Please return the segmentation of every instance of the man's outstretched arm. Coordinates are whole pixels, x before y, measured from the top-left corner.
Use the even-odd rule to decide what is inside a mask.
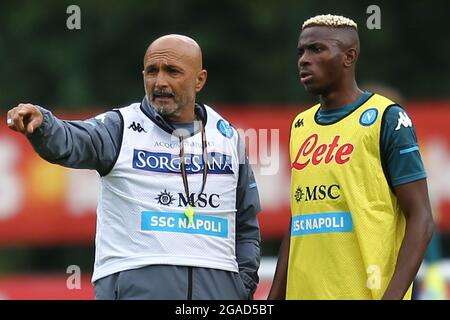
[[[72,168],[89,169],[97,170],[101,174],[106,174],[111,168],[120,149],[120,139],[123,129],[122,121],[118,113],[113,111],[84,121],[65,121],[57,118],[49,111],[41,107],[30,104],[20,104],[7,112],[7,124],[10,129],[25,134],[36,151],[41,157],[50,162]]]

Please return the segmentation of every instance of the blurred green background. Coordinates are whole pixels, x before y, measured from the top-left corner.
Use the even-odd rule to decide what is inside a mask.
[[[45,106],[72,108],[95,106],[106,108],[140,100],[143,95],[141,72],[143,55],[148,44],[157,37],[169,33],[187,34],[197,40],[204,52],[205,65],[209,73],[209,80],[199,99],[208,103],[295,104],[312,100],[298,84],[296,64],[296,48],[300,27],[304,20],[316,14],[327,13],[342,14],[353,18],[359,25],[362,51],[358,68],[357,78],[360,83],[381,82],[397,89],[409,99],[444,98],[449,96],[450,80],[449,2],[443,0],[421,1],[334,1],[328,0],[272,1],[194,1],[157,0],[145,1],[80,1],[29,0],[25,1],[0,1],[0,60],[1,66],[0,91],[0,108],[5,111],[21,101],[28,101]],[[66,26],[67,6],[77,4],[81,10],[81,30],[69,31]],[[377,4],[381,10],[381,30],[368,30],[365,24],[369,16],[365,11],[370,4]]]

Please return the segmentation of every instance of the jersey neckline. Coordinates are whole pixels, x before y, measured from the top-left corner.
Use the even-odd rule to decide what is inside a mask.
[[[350,104],[337,108],[330,110],[321,110],[320,105],[317,109],[314,116],[314,120],[316,124],[322,126],[326,126],[334,124],[344,119],[349,116],[367,102],[374,94],[365,90],[362,95],[355,101]],[[333,113],[342,112],[344,108],[345,109],[349,110],[345,115],[333,121],[329,122],[321,122],[318,118],[319,112],[323,114],[332,115]]]

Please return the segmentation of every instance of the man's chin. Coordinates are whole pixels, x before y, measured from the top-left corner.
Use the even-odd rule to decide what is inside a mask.
[[[319,88],[312,86],[314,85],[309,85],[303,84],[304,87],[306,92],[312,95],[319,95],[321,94],[321,90]]]
[[[159,102],[153,102],[152,104],[154,108],[155,108],[158,113],[163,114],[170,112],[174,109],[175,109],[175,106],[172,106],[168,104]]]
[[[161,116],[166,119],[169,119],[176,115],[177,111],[177,106],[159,105],[154,105],[154,107],[157,113]]]

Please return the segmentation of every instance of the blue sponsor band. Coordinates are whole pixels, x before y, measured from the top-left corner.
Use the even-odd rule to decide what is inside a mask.
[[[334,212],[330,213],[310,214],[300,215],[292,217],[291,236],[296,236],[300,235],[313,234],[327,233],[338,232],[351,232],[353,228],[351,213],[349,212]]]
[[[227,219],[196,214],[190,224],[184,213],[157,212],[143,211],[141,218],[141,230],[146,231],[153,231],[174,232],[194,234],[201,234],[211,236],[223,237],[224,238],[228,237],[228,226]]]

